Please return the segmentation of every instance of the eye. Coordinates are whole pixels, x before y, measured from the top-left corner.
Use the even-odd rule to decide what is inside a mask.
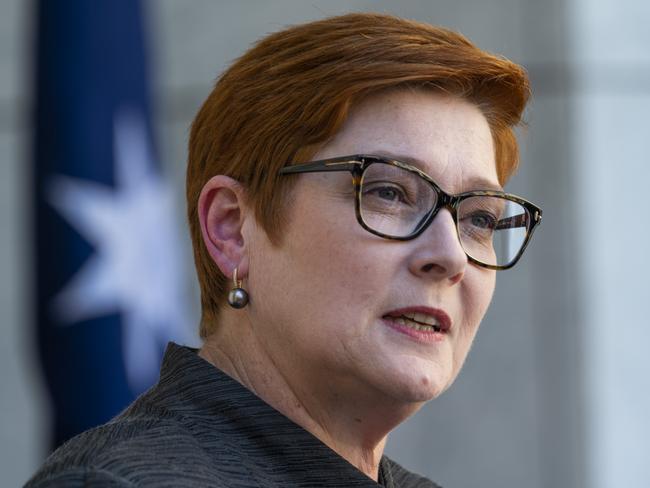
[[[392,202],[406,202],[407,198],[405,192],[398,186],[394,184],[383,182],[379,182],[368,185],[364,188],[364,195],[373,197]]]
[[[495,216],[488,212],[482,211],[484,212],[475,212],[465,217],[464,220],[468,221],[474,228],[488,230],[492,230],[496,228],[497,220]]]

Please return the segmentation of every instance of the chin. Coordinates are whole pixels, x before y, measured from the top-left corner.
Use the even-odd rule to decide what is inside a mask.
[[[445,391],[450,385],[452,381],[450,372],[438,369],[438,365],[424,369],[415,367],[403,370],[401,374],[386,375],[383,385],[385,392],[398,401],[408,403],[422,403],[427,402],[437,397]]]

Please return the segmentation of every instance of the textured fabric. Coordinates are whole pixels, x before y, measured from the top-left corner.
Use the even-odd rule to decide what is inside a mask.
[[[31,487],[177,487],[376,487],[382,485],[388,488],[436,488],[435,484],[425,478],[412,474],[385,456],[380,463],[380,484],[370,479],[312,435],[277,411],[240,384],[198,356],[195,350],[171,343],[166,351],[158,384],[139,398],[120,415],[108,423],[77,436],[53,453],[26,486]]]

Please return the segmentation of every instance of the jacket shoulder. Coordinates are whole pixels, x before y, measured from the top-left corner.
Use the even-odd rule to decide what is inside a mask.
[[[442,488],[437,484],[425,477],[412,472],[408,470],[389,458],[385,457],[387,464],[389,465],[395,488]]]
[[[169,481],[174,479],[200,481],[201,470],[196,470],[197,466],[209,464],[209,457],[195,437],[182,423],[167,412],[158,412],[154,415],[140,415],[136,417],[120,417],[108,423],[85,432],[69,440],[50,455],[40,469],[28,482],[26,486],[32,488],[67,486],[104,486],[109,487],[156,486],[155,479]]]
[[[54,470],[50,473],[43,472],[40,476],[38,474],[28,481],[24,488],[84,488],[90,486],[104,488],[133,488],[135,485],[129,481],[104,470],[90,468],[68,467],[63,467],[62,469]]]

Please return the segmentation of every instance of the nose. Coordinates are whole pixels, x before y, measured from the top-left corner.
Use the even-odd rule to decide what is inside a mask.
[[[426,230],[414,240],[416,247],[410,258],[409,268],[412,273],[423,278],[438,280],[448,280],[452,285],[462,280],[468,263],[467,256],[460,243],[453,217],[448,209],[442,208]]]

